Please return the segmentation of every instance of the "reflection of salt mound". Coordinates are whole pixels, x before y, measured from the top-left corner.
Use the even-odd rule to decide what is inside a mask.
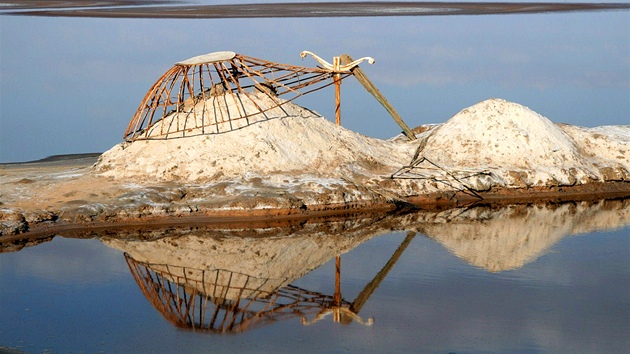
[[[195,289],[208,296],[234,300],[238,298],[255,297],[265,294],[270,294],[285,286],[334,257],[350,250],[374,235],[369,233],[354,236],[338,237],[328,234],[316,234],[301,236],[274,238],[252,238],[197,236],[193,235],[161,238],[154,241],[129,241],[117,239],[102,239],[109,246],[126,252],[137,262],[149,264],[152,269],[170,278],[173,282]]]
[[[527,185],[559,184],[570,185],[598,179],[605,180],[593,160],[584,154],[585,149],[581,147],[582,141],[576,141],[548,119],[523,106],[500,99],[490,99],[465,109],[434,130],[427,139],[423,155],[443,167],[454,168],[492,170],[495,175],[510,185],[522,186]],[[601,149],[604,161],[615,161],[618,154]]]
[[[313,112],[287,101],[281,106],[247,119],[266,120],[239,128],[225,133],[192,136],[179,139],[155,140],[143,140],[119,144],[103,154],[94,169],[103,175],[118,178],[147,178],[157,180],[184,180],[193,181],[240,177],[246,174],[265,174],[298,172],[302,174],[313,174],[326,177],[337,177],[355,174],[388,174],[409,160],[413,149],[412,144],[402,144],[370,138],[337,126]],[[273,106],[279,98],[271,98],[264,94],[258,94],[255,101],[242,99],[238,105],[254,105]],[[182,112],[165,118],[171,124],[179,124],[177,118]],[[211,119],[219,119],[220,113]],[[150,132],[159,136],[159,131]],[[215,96],[209,100],[218,100]]]
[[[630,221],[630,200],[604,200],[592,205],[585,202],[576,204],[548,205],[535,206],[515,205],[496,210],[481,208],[474,208],[464,211],[456,209],[444,212],[440,219],[437,215],[433,223],[421,224],[417,229],[439,242],[452,252],[469,263],[493,271],[501,271],[517,268],[534,261],[565,236],[579,233],[610,229],[627,225]]]

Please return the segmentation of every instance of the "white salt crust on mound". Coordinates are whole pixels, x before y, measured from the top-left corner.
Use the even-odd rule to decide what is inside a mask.
[[[524,106],[499,99],[489,99],[461,111],[446,122],[418,135],[418,141],[408,142],[403,139],[381,140],[367,137],[335,125],[314,112],[287,101],[273,118],[268,114],[265,119],[229,132],[163,140],[144,140],[119,144],[103,154],[93,169],[96,173],[107,177],[136,181],[160,181],[205,182],[247,180],[260,175],[266,183],[286,187],[290,178],[325,183],[336,181],[344,185],[349,181],[398,195],[406,195],[456,189],[467,188],[487,190],[495,186],[512,187],[571,185],[600,181],[630,181],[630,126],[587,128],[558,125]],[[418,147],[425,144],[420,154],[440,167],[421,165],[414,171],[428,177],[423,179],[399,179],[383,184],[378,183],[410,163]],[[458,175],[459,181],[446,181],[453,175]],[[261,101],[271,99],[263,95],[258,95]],[[310,190],[318,189],[309,182]]]
[[[570,185],[609,180],[629,180],[630,127],[618,126],[610,129],[596,128],[591,129],[556,125],[549,120],[526,107],[500,99],[489,99],[461,111],[446,122],[428,133],[422,155],[445,169],[483,171],[491,172],[493,178],[483,177],[473,177],[468,179],[471,184],[481,189],[495,185],[507,186]],[[617,179],[610,176],[606,169],[613,169]]]
[[[105,176],[121,179],[133,179],[163,181],[212,181],[232,179],[246,175],[295,174],[334,178],[350,177],[357,174],[367,176],[389,174],[410,160],[415,148],[412,144],[402,144],[367,137],[335,125],[316,113],[287,101],[279,110],[279,117],[256,123],[226,133],[201,135],[165,140],[140,140],[130,143],[121,143],[104,153],[95,166],[95,171]]]

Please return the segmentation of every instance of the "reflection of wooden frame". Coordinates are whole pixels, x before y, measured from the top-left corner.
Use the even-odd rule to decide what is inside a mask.
[[[192,58],[178,63],[160,77],[148,91],[130,122],[124,134],[125,140],[130,141],[141,139],[163,139],[195,135],[224,133],[251,124],[251,117],[258,115],[253,121],[266,120],[265,113],[301,96],[333,84],[332,77],[336,75],[335,80],[348,77],[352,73],[335,74],[324,68],[313,68],[276,63],[230,52],[217,52]],[[262,105],[256,95],[264,95],[273,104]],[[163,119],[170,115],[177,115],[167,119]]]
[[[247,282],[258,283],[266,281],[251,277],[235,286],[230,284],[234,278],[243,275],[225,270],[208,271],[205,284],[191,284],[190,280],[164,272],[154,270],[151,264],[138,262],[125,253],[125,258],[131,272],[144,295],[156,309],[162,313],[167,320],[179,327],[220,333],[229,332],[239,332],[292,317],[304,318],[317,313],[322,308],[334,302],[333,296],[312,292],[290,285],[270,292],[248,287]],[[223,295],[229,291],[238,293],[236,297],[228,299]],[[177,269],[177,273],[186,274],[189,269]],[[227,280],[222,284],[213,283],[220,278]],[[343,301],[344,306],[349,307],[350,303]],[[200,289],[213,289],[205,293]],[[174,265],[167,268],[182,268]]]
[[[154,307],[170,322],[179,327],[218,333],[239,332],[293,317],[298,317],[304,325],[309,325],[333,313],[334,322],[348,323],[355,321],[369,326],[374,322],[371,318],[364,322],[357,314],[406,248],[415,234],[410,232],[384,267],[364,289],[352,303],[342,298],[340,288],[341,278],[340,255],[336,259],[336,271],[335,294],[331,296],[289,285],[270,290],[263,290],[270,279],[260,279],[243,274],[226,270],[201,270],[162,264],[152,264],[136,261],[129,254],[125,253],[126,262],[141,291]],[[185,275],[200,272],[204,273],[202,277],[194,279]]]

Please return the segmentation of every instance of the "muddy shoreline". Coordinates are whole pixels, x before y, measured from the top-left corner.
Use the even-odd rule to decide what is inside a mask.
[[[53,157],[29,163],[0,165],[0,237],[22,234],[52,234],[59,230],[132,225],[199,222],[230,225],[300,220],[353,213],[360,214],[442,210],[461,207],[576,202],[616,198],[630,198],[630,131],[628,126],[607,126],[588,128],[557,124],[521,105],[500,99],[489,99],[461,111],[443,124],[414,128],[416,140],[408,141],[398,136],[388,140],[370,138],[336,125],[312,111],[287,102],[278,115],[223,134],[195,134],[195,129],[188,129],[186,139],[150,139],[119,143],[103,154],[70,155]],[[259,101],[270,103],[271,99],[257,96]]]
[[[519,205],[545,205],[562,204],[576,202],[592,202],[604,200],[625,200],[630,199],[630,187],[629,189],[596,193],[574,192],[569,195],[565,194],[552,193],[540,197],[528,196],[494,196],[489,199],[476,203],[467,202],[429,203],[410,204],[401,208],[391,204],[385,204],[368,207],[349,208],[345,206],[340,208],[297,212],[293,209],[279,209],[240,211],[208,211],[198,215],[186,216],[151,216],[140,218],[115,221],[110,220],[72,223],[54,220],[47,220],[31,225],[19,232],[0,235],[0,242],[5,243],[23,240],[33,240],[50,237],[57,234],[80,233],[103,231],[129,230],[184,226],[189,227],[200,225],[211,228],[262,228],[293,225],[320,220],[330,221],[344,219],[356,215],[370,216],[379,215],[385,216],[397,213],[412,213],[416,211],[435,212],[464,207],[496,207]]]
[[[542,205],[584,202],[595,202],[601,200],[624,200],[630,198],[630,183],[610,181],[570,186],[552,186],[521,188],[501,188],[495,187],[488,191],[470,193],[466,191],[458,191],[409,196],[395,200],[373,200],[315,205],[303,205],[292,207],[236,209],[223,209],[209,206],[183,212],[177,208],[177,203],[171,202],[169,207],[160,212],[150,213],[117,212],[105,210],[90,216],[83,207],[69,208],[73,202],[62,204],[55,210],[34,210],[12,215],[2,208],[0,221],[4,221],[0,241],[6,243],[45,238],[58,233],[86,232],[110,229],[120,230],[174,226],[188,226],[201,225],[212,228],[256,228],[295,225],[320,220],[332,220],[358,217],[384,216],[417,212],[435,212],[464,207],[481,207],[498,208],[509,205]],[[29,176],[80,170],[88,168],[96,161],[96,154],[56,156],[33,162],[0,165],[0,174],[7,176],[25,175],[21,182]],[[243,205],[248,203],[247,197],[239,196]]]

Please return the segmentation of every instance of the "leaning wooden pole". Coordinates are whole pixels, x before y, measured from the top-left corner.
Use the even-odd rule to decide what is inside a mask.
[[[357,66],[350,70],[353,74],[369,93],[373,95],[379,103],[381,103],[390,114],[398,125],[402,128],[403,132],[408,138],[410,140],[416,140],[416,137],[402,119],[395,109],[387,100],[384,96],[367,77],[361,68]],[[354,61],[347,53],[340,56],[340,57],[343,64],[348,64]]]
[[[360,311],[363,306],[372,294],[384,279],[406,249],[416,234],[415,232],[408,232],[406,237],[393,254],[385,265],[369,283],[364,288],[350,306],[350,310],[356,314]]]

